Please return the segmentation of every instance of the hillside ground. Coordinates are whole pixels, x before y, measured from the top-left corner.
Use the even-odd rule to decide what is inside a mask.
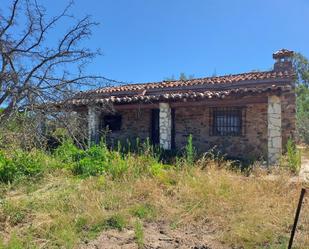
[[[145,152],[135,154],[131,153],[125,155],[118,152],[112,152],[104,147],[97,147],[84,152],[68,146],[60,149],[52,155],[36,151],[24,153],[19,159],[2,156],[2,170],[13,165],[20,165],[18,160],[22,160],[23,165],[31,165],[32,169],[24,172],[36,172],[35,175],[21,177],[1,184],[0,189],[0,248],[85,248],[197,248],[265,248],[274,249],[286,248],[301,188],[306,185],[299,181],[291,181],[291,172],[282,168],[264,169],[254,164],[249,171],[242,172],[233,168],[231,162],[212,157],[204,157],[193,162],[189,157],[177,160],[174,164],[164,164]],[[307,196],[304,204],[295,240],[295,248],[309,249],[309,200]],[[270,173],[277,176],[273,180],[268,177]],[[42,167],[36,171],[34,165]]]

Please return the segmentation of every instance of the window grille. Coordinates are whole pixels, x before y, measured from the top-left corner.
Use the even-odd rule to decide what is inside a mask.
[[[215,136],[241,136],[245,135],[245,108],[243,107],[212,107],[214,108],[210,108],[210,135]]]

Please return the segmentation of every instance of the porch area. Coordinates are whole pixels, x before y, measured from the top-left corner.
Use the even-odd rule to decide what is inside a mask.
[[[282,129],[281,125],[282,121],[281,98],[275,95],[264,96],[236,98],[220,100],[213,100],[194,102],[165,102],[146,104],[114,105],[114,110],[111,114],[101,111],[99,106],[88,106],[88,121],[89,141],[97,143],[102,136],[106,137],[107,144],[116,147],[119,140],[123,145],[129,141],[133,143],[137,138],[141,141],[150,140],[152,144],[157,145],[166,150],[181,150],[185,147],[189,135],[192,135],[194,147],[201,153],[214,149],[229,157],[256,160],[266,160],[270,164],[275,164],[280,157],[282,152]]]

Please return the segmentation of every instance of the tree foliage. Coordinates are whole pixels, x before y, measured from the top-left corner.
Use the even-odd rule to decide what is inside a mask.
[[[301,140],[309,145],[309,61],[306,57],[299,53],[296,53],[293,62],[296,73],[296,84],[297,106],[297,128],[298,134]]]
[[[305,56],[300,53],[295,53],[293,61],[293,64],[296,71],[297,77],[297,82],[296,80],[297,85],[301,86],[302,85],[308,88],[309,86],[309,60]]]
[[[194,75],[186,75],[186,74],[182,72],[178,75],[180,76],[176,79],[174,75],[170,76],[171,77],[167,77],[163,80],[168,81],[174,81],[178,79],[179,80],[183,81],[190,80],[194,78]]]

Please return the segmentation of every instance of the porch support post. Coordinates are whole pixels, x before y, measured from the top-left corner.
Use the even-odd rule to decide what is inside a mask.
[[[282,152],[282,141],[281,120],[281,101],[279,97],[277,96],[269,96],[268,99],[268,165],[274,165],[277,163],[281,156]]]
[[[160,112],[159,114],[159,118],[160,138],[160,145],[163,149],[170,150],[171,148],[172,125],[172,121],[171,110],[170,105],[167,103],[159,103]]]
[[[98,140],[99,136],[98,137],[99,127],[99,117],[97,109],[96,111],[96,106],[89,106],[88,109],[88,146],[90,146],[99,142]]]

